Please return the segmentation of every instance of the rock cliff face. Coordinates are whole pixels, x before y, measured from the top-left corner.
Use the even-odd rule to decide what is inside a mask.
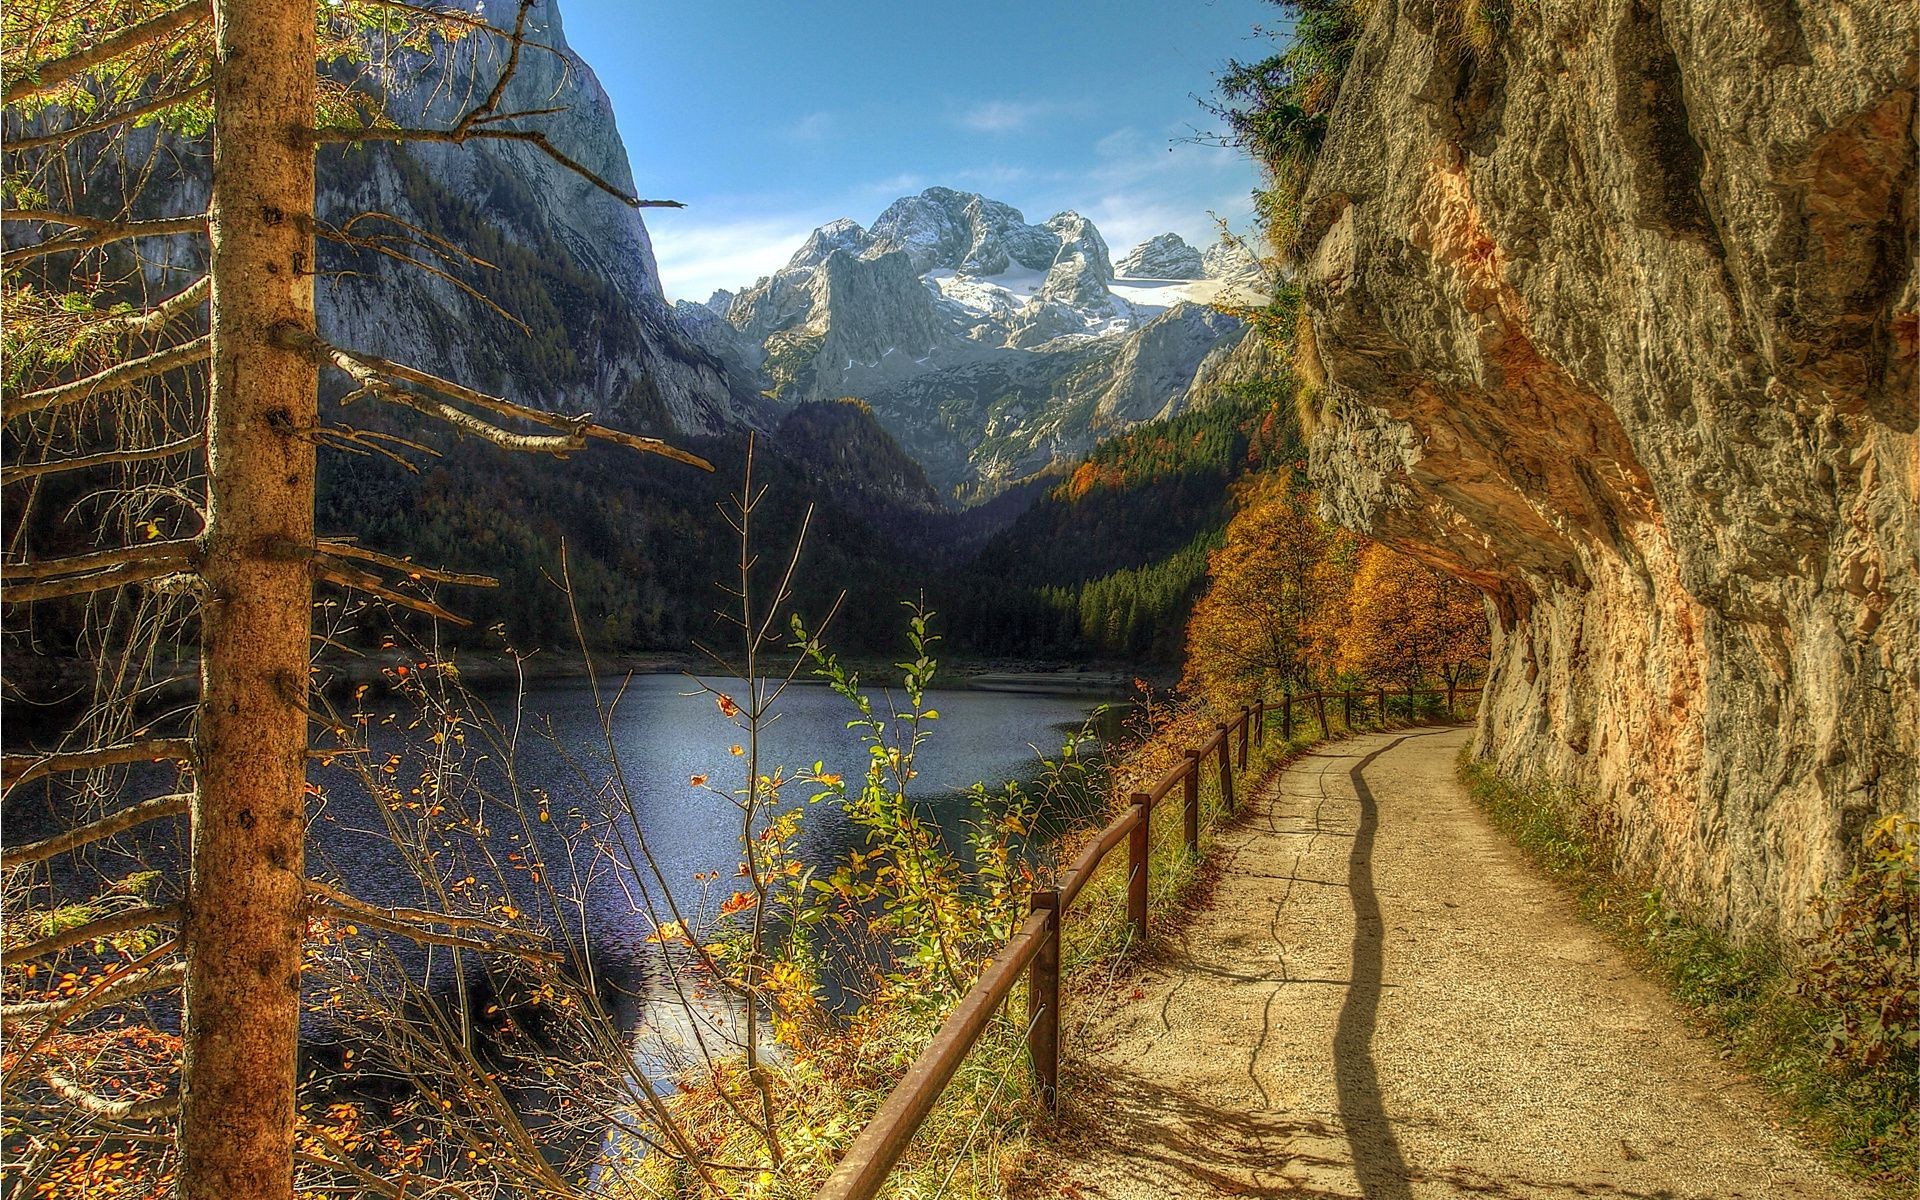
[[[1464,52],[1429,0],[1379,0],[1350,70],[1303,209],[1303,275],[1325,406],[1311,461],[1331,515],[1478,583],[1491,595],[1499,631],[1477,750],[1511,772],[1544,772],[1594,790],[1616,824],[1626,863],[1743,936],[1805,926],[1808,900],[1845,868],[1862,827],[1881,810],[1920,811],[1920,509],[1916,511],[1914,9],[1876,0],[1743,4],[1722,0],[1551,0],[1523,9],[1491,51]]]
[[[361,235],[395,238],[405,227],[377,214],[388,214],[480,255],[494,267],[469,273],[476,288],[527,327],[522,328],[442,278],[376,253],[347,253],[324,241],[318,302],[322,332],[331,338],[547,408],[598,412],[602,417],[682,435],[768,425],[774,419],[750,383],[682,329],[664,299],[647,230],[637,211],[524,141],[475,141],[457,146],[421,142],[328,149],[320,156],[318,202],[321,219]],[[547,50],[524,54],[502,101],[502,111],[559,110],[510,124],[543,131],[558,149],[625,192],[636,187],[609,102],[590,68],[567,44],[555,0],[532,8],[526,37]],[[476,34],[429,58],[405,55],[384,59],[378,76],[389,115],[401,126],[447,127],[484,94],[504,64],[504,41]],[[500,27],[513,28],[516,0],[486,0],[468,10]]]
[[[1199,279],[1207,276],[1202,254],[1175,233],[1166,233],[1152,238],[1135,247],[1114,266],[1120,276],[1156,279]]]

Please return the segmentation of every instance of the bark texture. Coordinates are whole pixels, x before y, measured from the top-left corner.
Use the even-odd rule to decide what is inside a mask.
[[[206,536],[202,700],[198,726],[199,789],[192,816],[184,1100],[181,1122],[182,1194],[190,1200],[290,1198],[303,912],[304,789],[311,591],[307,556],[314,542],[313,499],[317,368],[309,357],[276,344],[276,327],[313,331],[314,159],[300,130],[313,120],[315,93],[314,11],[310,0],[218,0],[211,242],[213,360],[209,438],[210,521]]]
[[[1329,410],[1313,442],[1312,465],[1330,515],[1482,585],[1493,597],[1500,625],[1477,751],[1513,773],[1545,772],[1595,791],[1633,868],[1740,934],[1788,933],[1808,922],[1808,900],[1846,868],[1862,827],[1879,811],[1920,808],[1920,566],[1916,562],[1914,6],[1870,0],[1549,0],[1521,6],[1490,51],[1469,51],[1437,0],[1380,0],[1373,9],[1306,199],[1303,279]]]

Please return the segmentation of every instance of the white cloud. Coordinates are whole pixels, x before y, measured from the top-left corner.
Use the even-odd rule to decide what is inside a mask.
[[[963,110],[953,120],[961,128],[975,132],[996,134],[1016,132],[1025,128],[1032,122],[1049,111],[1050,105],[1039,102],[992,100],[974,104]]]
[[[832,132],[836,124],[832,114],[824,111],[815,111],[804,116],[787,130],[787,135],[790,140],[801,143],[815,143],[825,140]]]
[[[729,221],[705,221],[686,213],[665,210],[648,216],[649,230],[667,298],[702,301],[717,288],[736,290],[781,267],[822,220],[797,215],[740,219]]]

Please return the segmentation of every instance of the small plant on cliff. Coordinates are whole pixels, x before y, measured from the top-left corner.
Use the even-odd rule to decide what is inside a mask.
[[[1857,868],[1815,908],[1823,923],[1823,932],[1809,944],[1808,966],[1797,991],[1833,1018],[1827,1033],[1827,1052],[1836,1070],[1849,1077],[1872,1071],[1885,1077],[1895,1094],[1888,1097],[1909,1113],[1920,1100],[1920,904],[1920,821],[1890,813],[1868,828]]]

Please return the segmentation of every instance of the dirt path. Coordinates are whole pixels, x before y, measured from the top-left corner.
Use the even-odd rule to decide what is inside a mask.
[[[1222,872],[1210,899],[1115,996],[1077,999],[1069,1009],[1063,1125],[1019,1195],[1124,1200],[1225,1196],[1349,1197],[1383,1200],[1447,1197],[1825,1198],[1863,1195],[1792,1142],[1777,1126],[1769,1102],[1684,1025],[1675,1007],[1487,824],[1454,779],[1463,729],[1367,734],[1301,760],[1265,789],[1217,846]]]

